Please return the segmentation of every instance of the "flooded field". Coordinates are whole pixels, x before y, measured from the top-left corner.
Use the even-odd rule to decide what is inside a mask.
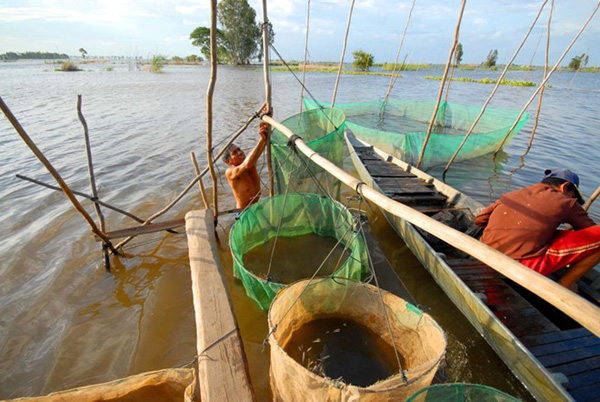
[[[159,233],[134,239],[125,249],[127,256],[112,259],[113,273],[104,271],[100,249],[85,223],[60,193],[18,180],[16,173],[49,183],[53,181],[16,134],[6,119],[0,118],[0,223],[4,229],[0,235],[0,398],[34,395],[110,380],[145,371],[188,364],[195,358],[195,331],[185,235]],[[100,198],[144,218],[165,207],[195,175],[188,153],[195,150],[200,165],[205,166],[205,95],[209,73],[208,67],[167,67],[162,75],[130,70],[127,64],[115,64],[112,72],[101,65],[90,65],[76,74],[56,72],[41,62],[0,63],[0,94],[29,134],[73,189],[89,193],[82,129],[76,113],[76,94],[83,94],[83,111],[89,127]],[[486,204],[505,192],[539,181],[547,167],[566,166],[580,175],[582,192],[588,197],[600,183],[596,166],[599,158],[598,107],[600,100],[600,75],[559,72],[551,80],[552,87],[546,90],[540,124],[531,152],[522,160],[532,126],[531,121],[494,161],[489,156],[452,165],[446,181]],[[450,381],[480,382],[525,399],[528,393],[453,306],[379,213],[370,211],[371,229],[386,255],[419,304],[447,331],[448,348],[445,368]],[[230,214],[218,220],[219,248],[249,360],[252,380],[260,401],[270,400],[268,376],[269,353],[261,347],[268,331],[265,315],[246,296],[242,285],[233,279],[227,239],[233,220]],[[215,146],[224,141],[265,101],[261,70],[222,67],[216,89],[214,126]],[[385,94],[389,80],[385,77],[342,76],[338,102],[381,99]],[[300,110],[299,88],[289,73],[272,73],[275,116],[280,121]],[[440,83],[421,79],[424,75],[440,75],[432,70],[405,73],[391,96],[411,100],[434,100]],[[482,105],[492,88],[480,84],[452,82],[449,101]],[[492,105],[519,110],[532,93],[533,88],[502,87]],[[310,72],[306,83],[317,100],[329,100],[336,76]],[[223,177],[225,164],[218,162],[219,209],[231,209],[235,202]],[[174,219],[203,204],[196,189],[164,218]],[[138,224],[111,211],[104,210],[109,231]],[[246,151],[256,143],[256,123],[237,141]],[[508,79],[526,79],[539,82],[542,72],[510,72]],[[491,77],[500,72],[459,72],[474,78]],[[600,221],[600,200],[591,209],[593,219]],[[429,171],[435,175],[443,169],[435,167]],[[262,174],[266,178],[266,167],[260,162]],[[91,214],[90,202],[82,202]]]

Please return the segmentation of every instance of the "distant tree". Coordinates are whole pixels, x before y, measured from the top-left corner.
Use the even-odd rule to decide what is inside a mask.
[[[150,71],[154,73],[161,73],[163,70],[163,68],[167,61],[166,57],[162,55],[155,55],[152,60]]]
[[[177,56],[173,56],[171,60],[177,64],[181,64],[183,61],[183,59],[181,57]]]
[[[573,57],[568,66],[568,68],[572,69],[572,70],[576,71],[586,66],[589,60],[589,56],[584,53],[582,55]]]
[[[204,27],[198,27],[190,34],[190,38],[192,41],[192,45],[200,47],[201,52],[207,60],[210,59],[210,28]],[[229,63],[231,59],[231,55],[228,49],[228,44],[225,38],[223,31],[217,28],[217,59],[219,64]]]
[[[186,56],[186,61],[191,63],[196,62],[201,62],[203,61],[202,57],[198,56],[199,55],[191,54],[193,55]]]
[[[357,50],[352,53],[354,59],[353,66],[361,70],[362,71],[366,71],[373,65],[374,59],[373,55],[365,52],[361,50]]]
[[[463,48],[461,43],[458,43],[454,55],[454,64],[459,66],[462,60],[463,52]]]
[[[497,49],[492,49],[489,53],[486,60],[482,63],[482,67],[489,68],[495,67],[496,65],[497,60],[498,56],[498,52]]]
[[[248,64],[250,59],[256,55],[259,48],[259,42],[261,39],[261,31],[260,27],[256,22],[256,11],[248,4],[247,0],[222,0],[218,6],[218,17],[231,57],[232,64]]]
[[[88,53],[87,52],[84,48],[80,48],[79,51],[81,54],[83,59],[85,59]]]

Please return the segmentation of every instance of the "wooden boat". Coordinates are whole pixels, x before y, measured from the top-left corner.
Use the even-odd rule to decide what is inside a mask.
[[[560,315],[557,309],[546,315],[541,312],[531,293],[517,286],[491,268],[398,217],[384,211],[386,218],[448,296],[535,397],[540,400],[592,400],[600,395],[600,339],[583,327],[568,329],[550,319]],[[358,139],[347,129],[346,140],[353,163],[362,181],[390,197],[472,236],[477,236],[477,229],[472,220],[483,205],[448,185],[379,149]]]

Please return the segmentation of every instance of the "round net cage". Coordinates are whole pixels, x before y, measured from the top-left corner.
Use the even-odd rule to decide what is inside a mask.
[[[494,388],[487,386],[478,384],[458,383],[452,383],[448,384],[437,384],[420,390],[407,399],[407,402],[461,402],[465,401],[482,402],[518,402],[518,399]]]
[[[368,259],[364,240],[355,223],[355,219],[351,212],[340,203],[330,198],[314,194],[299,194],[293,193],[263,199],[250,207],[241,215],[230,231],[230,246],[233,258],[233,275],[241,280],[248,296],[263,310],[268,309],[275,294],[290,283],[300,279],[311,277],[319,268],[319,275],[330,275],[338,277],[361,279],[361,275],[369,273]],[[296,265],[290,268],[289,261],[295,261]],[[306,240],[307,235],[313,236]]]
[[[370,285],[355,280],[332,278],[318,278],[296,282],[278,293],[270,307],[268,315],[270,352],[271,356],[270,379],[274,400],[281,401],[297,400],[297,395],[302,395],[302,401],[347,401],[351,400],[372,401],[403,401],[418,390],[430,384],[445,353],[446,341],[444,332],[431,317],[399,297]]]
[[[271,146],[275,188],[277,195],[287,192],[328,194],[339,200],[340,182],[300,152],[295,152],[288,144],[288,138],[278,130],[273,130],[271,137]],[[343,167],[344,145],[343,131],[345,126],[345,116],[343,112],[337,109],[327,108],[317,108],[292,116],[281,123],[295,134],[301,137],[310,148],[339,167]]]
[[[373,101],[342,104],[336,103],[336,109],[340,109],[346,115],[346,125],[359,138],[413,165],[417,163],[427,131],[436,103],[432,101],[406,101],[390,99],[386,102],[380,101]],[[458,148],[470,128],[481,111],[481,107],[472,105],[443,102],[439,105],[434,125],[423,156],[421,168],[426,169],[433,166],[447,163]],[[472,133],[467,139],[456,159],[458,161],[470,159],[494,152],[520,114],[519,110],[500,109],[487,107]],[[519,119],[517,124],[510,134],[505,145],[523,128],[530,116],[526,112]],[[310,99],[303,99],[306,109],[311,110],[327,103],[320,104]]]

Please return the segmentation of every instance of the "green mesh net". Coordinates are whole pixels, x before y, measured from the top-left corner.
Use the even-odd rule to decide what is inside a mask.
[[[384,105],[383,101],[341,104],[336,103],[335,108],[343,111],[346,116],[346,124],[357,137],[413,165],[417,163],[435,105],[434,101],[411,101],[390,100]],[[447,103],[440,104],[433,129],[425,151],[421,167],[425,169],[437,165],[447,163],[463,140],[465,135],[481,111],[481,106]],[[494,152],[518,116],[521,111],[487,108],[474,129],[454,161],[470,159]],[[524,113],[508,138],[506,144],[519,132],[529,119],[529,114]],[[314,101],[304,98],[304,104],[307,110],[317,109],[319,105]],[[327,102],[320,105],[328,106]]]
[[[478,384],[458,383],[452,383],[450,384],[440,384],[431,386],[420,390],[407,399],[407,402],[461,402],[465,401],[482,402],[517,402],[520,400],[494,388]]]
[[[362,275],[369,273],[368,260],[364,239],[356,230],[352,214],[341,204],[330,198],[314,194],[299,194],[292,193],[264,199],[253,205],[244,212],[230,230],[230,246],[233,258],[233,275],[241,280],[248,296],[256,302],[261,309],[267,310],[275,294],[287,285],[262,278],[247,269],[244,264],[244,255],[254,248],[265,244],[278,235],[282,237],[293,237],[312,233],[325,237],[332,237],[340,241],[350,254],[346,261],[340,261],[339,268],[334,271],[333,276],[354,279],[361,279]],[[288,258],[304,258],[296,255]],[[318,265],[312,271],[317,271]]]
[[[328,194],[339,200],[340,182],[330,174],[311,161],[302,152],[295,152],[287,146],[288,138],[278,130],[273,130],[271,137],[272,158],[275,175],[275,192],[280,195],[286,191],[300,193],[313,193]],[[345,117],[343,112],[336,109],[327,108],[307,111],[293,116],[283,121],[283,125],[302,138],[310,148],[339,167],[343,167],[344,145],[343,131],[345,126]]]

